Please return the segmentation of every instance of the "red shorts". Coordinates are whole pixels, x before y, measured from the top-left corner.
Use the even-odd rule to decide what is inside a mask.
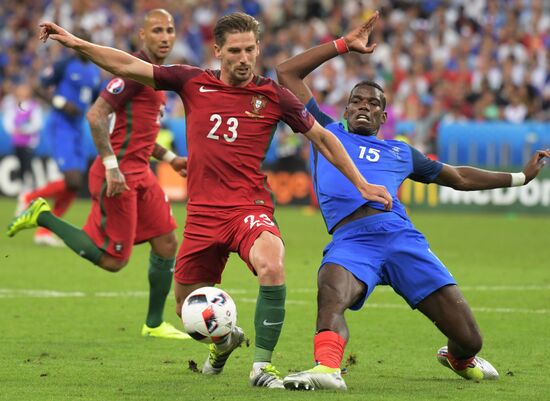
[[[195,212],[188,214],[182,243],[177,257],[174,276],[176,281],[181,284],[191,284],[202,282],[220,283],[222,274],[230,253],[236,251],[252,272],[256,274],[249,260],[249,253],[255,241],[262,232],[268,231],[280,238],[281,234],[273,219],[272,210],[264,207],[252,207],[250,208],[227,211]]]
[[[149,170],[138,177],[126,176],[126,182],[130,189],[115,197],[106,197],[105,193],[107,185],[105,178],[94,174],[89,174],[89,189],[92,196],[92,207],[86,223],[83,229],[98,247],[110,255],[118,259],[125,260],[129,259],[134,244],[138,244],[171,232],[177,227],[167,198],[152,172]]]

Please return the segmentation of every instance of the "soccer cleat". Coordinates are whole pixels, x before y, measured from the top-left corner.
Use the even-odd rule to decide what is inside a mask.
[[[347,390],[346,384],[341,375],[341,370],[338,368],[332,368],[322,365],[318,365],[311,369],[286,376],[283,381],[284,387],[289,390]]]
[[[15,217],[19,216],[26,209],[27,209],[30,204],[31,200],[29,198],[29,194],[28,192],[24,192],[19,195],[17,199],[17,203],[15,213]]]
[[[499,378],[499,375],[496,369],[487,361],[481,357],[475,356],[471,363],[466,369],[459,371],[454,369],[448,360],[448,347],[444,346],[439,349],[437,353],[437,359],[442,365],[454,371],[455,373],[468,380],[473,380],[477,381],[486,380],[495,380]]]
[[[177,329],[171,324],[167,322],[162,322],[159,326],[152,328],[144,324],[142,328],[141,335],[145,337],[154,337],[168,339],[186,340],[191,338],[189,335]]]
[[[209,344],[209,354],[202,369],[202,374],[212,375],[216,375],[222,372],[226,362],[232,352],[244,342],[245,336],[241,328],[235,326],[224,342],[220,344]]]
[[[12,221],[8,227],[7,233],[8,237],[12,237],[20,231],[25,229],[34,228],[38,226],[37,220],[39,215],[44,212],[49,212],[51,209],[45,199],[41,198],[38,198],[31,202],[27,209],[26,209]]]
[[[267,365],[261,368],[257,371],[252,370],[249,377],[249,382],[251,386],[256,387],[265,387],[270,388],[283,389],[284,387],[280,372],[271,364],[267,364]]]

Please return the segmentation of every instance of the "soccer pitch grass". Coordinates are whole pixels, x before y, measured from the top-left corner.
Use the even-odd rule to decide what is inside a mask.
[[[467,382],[436,362],[435,353],[446,341],[426,318],[410,308],[387,287],[379,287],[360,312],[347,312],[351,336],[345,355],[349,365],[345,379],[349,389],[346,393],[324,392],[294,392],[249,388],[248,375],[253,355],[253,345],[236,350],[221,376],[204,377],[188,368],[192,360],[202,367],[208,347],[192,340],[179,341],[142,338],[139,333],[145,317],[148,292],[147,273],[149,245],[135,247],[130,264],[118,274],[107,273],[74,255],[67,249],[40,248],[32,245],[32,232],[22,232],[12,239],[6,238],[5,227],[11,219],[15,204],[14,200],[0,199],[0,305],[2,310],[0,348],[0,400],[155,400],[325,400],[547,400],[550,381],[550,274],[549,217],[423,213],[412,213],[411,219],[430,241],[432,248],[453,273],[475,313],[486,340],[481,354],[499,370],[502,378],[496,382]],[[288,295],[286,320],[273,363],[285,374],[311,367],[316,303],[316,272],[322,249],[329,238],[320,215],[308,216],[301,209],[279,208],[276,215],[285,239]],[[222,287],[232,295],[238,307],[238,321],[250,338],[254,337],[253,316],[258,284],[237,256],[231,256]],[[83,225],[90,203],[79,200],[65,217],[76,225]],[[174,312],[174,300],[170,294],[165,314],[167,320],[181,327]],[[185,214],[183,205],[174,205],[177,222],[183,226]]]

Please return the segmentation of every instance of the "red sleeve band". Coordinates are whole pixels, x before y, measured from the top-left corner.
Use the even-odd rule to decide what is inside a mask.
[[[333,41],[334,44],[339,55],[340,54],[344,54],[349,52],[349,49],[343,37]]]

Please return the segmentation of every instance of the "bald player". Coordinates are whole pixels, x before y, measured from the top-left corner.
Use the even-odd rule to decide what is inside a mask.
[[[169,163],[175,171],[185,174],[187,160],[155,144],[165,103],[165,93],[131,80],[115,76],[107,85],[87,114],[98,155],[89,172],[89,188],[92,198],[92,207],[85,226],[81,230],[58,218],[50,212],[42,213],[36,224],[48,228],[60,237],[72,251],[96,265],[110,272],[118,272],[127,264],[134,244],[149,242],[151,246],[148,275],[150,285],[149,306],[141,335],[175,339],[185,339],[190,337],[163,320],[163,312],[166,298],[171,288],[177,245],[174,231],[176,227],[167,198],[149,167],[150,156]],[[154,65],[161,65],[170,53],[176,37],[173,17],[164,9],[155,9],[146,14],[139,36],[142,42],[142,49],[133,55]],[[44,199],[39,198],[36,202],[42,202],[50,210]],[[114,115],[114,124],[109,118]]]

